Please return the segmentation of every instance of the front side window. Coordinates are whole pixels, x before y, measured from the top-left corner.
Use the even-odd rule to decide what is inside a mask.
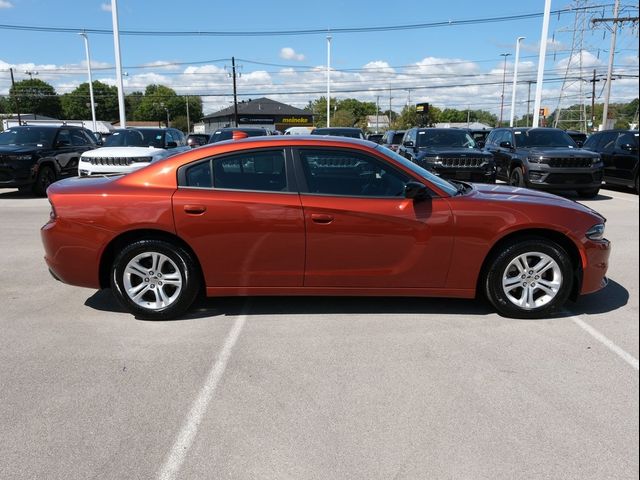
[[[85,133],[81,130],[72,130],[71,133],[71,139],[72,145],[77,146],[86,146],[90,144],[89,141],[84,134]]]
[[[638,133],[627,132],[620,135],[617,140],[616,145],[619,149],[620,148],[625,145],[630,145],[637,150],[638,146]]]
[[[214,166],[214,187],[222,189],[266,191],[278,192],[287,190],[284,152],[280,150],[274,151],[251,151],[219,158],[213,160]]]
[[[300,157],[309,192],[316,194],[363,197],[404,197],[404,185],[410,180],[408,176],[379,160],[364,154],[356,152],[340,150],[300,149]]]
[[[58,136],[56,140],[57,145],[60,146],[69,146],[72,144],[71,141],[71,135],[68,129],[63,129],[59,131]]]

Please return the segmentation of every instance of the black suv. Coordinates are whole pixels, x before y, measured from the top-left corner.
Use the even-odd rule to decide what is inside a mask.
[[[215,130],[211,135],[209,139],[209,143],[216,143],[221,141],[233,139],[233,132],[241,132],[245,133],[249,137],[261,136],[265,136],[269,134],[267,130],[263,128],[257,127],[226,127]]]
[[[638,146],[638,138],[639,134],[638,130],[609,130],[595,133],[588,138],[584,145],[585,149],[599,153],[602,158],[604,166],[604,179],[605,183],[625,186],[630,187],[635,189],[636,193],[640,193],[639,179],[638,174],[639,153]]]
[[[404,136],[406,130],[388,130],[383,136],[381,140],[380,144],[392,150],[397,152]]]
[[[317,128],[312,131],[310,135],[317,135],[340,136],[361,139],[365,139],[364,133],[360,128],[350,127],[324,127],[322,128]]]
[[[551,128],[498,128],[493,130],[487,138],[485,149],[492,153],[495,159],[498,179],[507,181],[509,185],[549,190],[576,190],[580,196],[588,198],[597,196],[603,177],[603,164],[599,154],[579,148],[567,133],[559,129]]]
[[[442,128],[413,128],[406,131],[402,143],[398,149],[398,153],[431,172],[444,178],[489,183],[495,183],[495,167],[492,155],[481,150],[468,132],[462,129]]]
[[[87,130],[81,127],[71,126],[58,126],[30,125],[9,128],[0,133],[0,188],[15,187],[22,191],[30,190],[39,195],[44,196],[49,185],[62,177],[77,175],[79,158],[83,152],[96,148],[95,137]]]

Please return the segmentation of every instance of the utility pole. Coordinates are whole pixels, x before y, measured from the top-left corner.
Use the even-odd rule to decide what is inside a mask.
[[[593,131],[593,129],[595,125],[595,88],[596,82],[598,82],[601,80],[597,79],[596,78],[596,69],[593,70],[593,76],[591,81],[590,79],[590,83],[592,83],[591,107],[591,128]]]
[[[94,134],[97,130],[96,117],[96,112],[92,79],[91,60],[88,40],[88,36],[85,32],[81,32],[79,35],[83,38],[85,47],[85,51],[87,64],[87,70],[89,87],[90,99],[90,103],[92,119],[92,125]]]
[[[331,54],[331,43],[332,37],[329,33],[326,38],[327,42],[327,67],[326,76],[327,88],[326,111],[326,117],[327,115],[326,123],[326,127],[329,128],[330,126],[330,76]]]
[[[379,133],[379,96],[376,96],[376,132],[374,133]]]
[[[186,108],[187,126],[187,133],[190,133],[190,125],[189,106],[189,96],[187,95],[185,96],[186,102]]]
[[[608,22],[614,23],[611,29],[611,38],[608,67],[606,81],[606,88],[601,129],[605,129],[607,124],[610,96],[613,66],[616,41],[617,29],[619,23],[632,22],[638,22],[639,17],[618,17],[619,7],[619,0],[616,0],[614,6],[613,18],[592,19],[592,24]]]
[[[528,89],[527,110],[527,115],[526,126],[529,127],[530,125],[531,111],[530,113],[531,95],[531,86],[533,82],[534,81],[528,81]]]
[[[10,72],[11,78],[12,88],[14,93],[17,112],[18,121],[18,125],[22,125],[21,118],[20,110],[19,97],[17,94],[15,87],[13,68],[10,68]]]
[[[235,57],[232,57],[232,66],[233,86],[234,108],[234,123],[235,127],[238,127],[238,112],[237,95],[236,74]]]
[[[505,91],[506,69],[506,65],[507,57],[510,56],[510,53],[504,53],[499,55],[504,57],[503,75],[502,84],[501,104],[500,113],[500,117],[499,121],[498,126],[501,126],[503,118],[504,98]]]

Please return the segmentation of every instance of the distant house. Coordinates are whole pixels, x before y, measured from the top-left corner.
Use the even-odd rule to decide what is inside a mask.
[[[262,127],[266,129],[283,131],[292,126],[313,126],[313,116],[311,112],[263,97],[257,99],[239,102],[237,106],[238,114],[238,125],[246,127]],[[235,126],[235,112],[234,105],[214,113],[204,116],[202,120],[204,124],[205,133],[211,133],[219,128]]]
[[[379,133],[377,132],[388,130],[390,124],[388,115],[368,115],[366,117],[367,129],[374,132]]]

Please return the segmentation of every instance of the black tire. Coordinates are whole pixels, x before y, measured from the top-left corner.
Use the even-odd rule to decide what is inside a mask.
[[[522,167],[514,167],[511,171],[509,177],[509,185],[517,187],[525,187],[524,174]]]
[[[635,180],[635,191],[637,195],[640,195],[640,190],[639,177],[640,176],[636,175]]]
[[[114,261],[111,270],[111,286],[115,296],[121,305],[138,318],[152,320],[167,320],[177,318],[186,312],[193,303],[200,290],[201,284],[201,278],[198,266],[192,255],[183,248],[167,241],[154,239],[144,239],[136,242],[123,248]],[[145,268],[145,279],[140,275],[125,275],[125,270],[131,261]],[[141,288],[136,293],[145,290],[144,294],[138,299],[138,303],[132,299],[127,289],[127,281],[130,285],[130,290]],[[154,254],[166,259],[159,266],[157,272],[153,272],[151,263]],[[172,286],[169,281],[162,282],[163,278],[168,276],[180,277],[180,288]],[[158,304],[160,291],[170,297],[165,305]]]
[[[53,167],[49,165],[42,165],[39,169],[36,178],[35,182],[32,188],[34,194],[40,196],[46,196],[46,191],[49,186],[57,180],[56,173]]]
[[[578,195],[583,198],[593,198],[597,197],[598,193],[599,193],[600,189],[598,186],[597,188],[587,189],[583,189],[577,190]]]
[[[574,280],[572,264],[569,255],[561,246],[554,242],[542,237],[529,236],[529,237],[515,239],[502,247],[489,261],[484,276],[484,289],[487,298],[500,315],[513,318],[544,318],[550,316],[565,303],[570,294]],[[533,306],[517,306],[513,298],[518,296],[518,288],[521,292],[521,298],[526,297],[526,289],[521,287],[520,282],[530,282],[529,285],[535,285],[535,282],[547,282],[551,283],[550,276],[556,281],[561,278],[555,295],[546,302],[545,292],[538,291],[538,299],[532,293]],[[555,264],[551,271],[545,270],[538,277],[531,273],[539,264],[529,264],[532,270],[525,272],[527,278],[522,278],[512,264],[517,258],[529,253],[533,262],[541,254],[553,260]],[[516,280],[516,284],[512,285],[510,292],[515,292],[511,300],[503,287],[503,278]],[[536,303],[540,301],[541,305],[536,307]],[[531,286],[532,291],[537,290]]]

